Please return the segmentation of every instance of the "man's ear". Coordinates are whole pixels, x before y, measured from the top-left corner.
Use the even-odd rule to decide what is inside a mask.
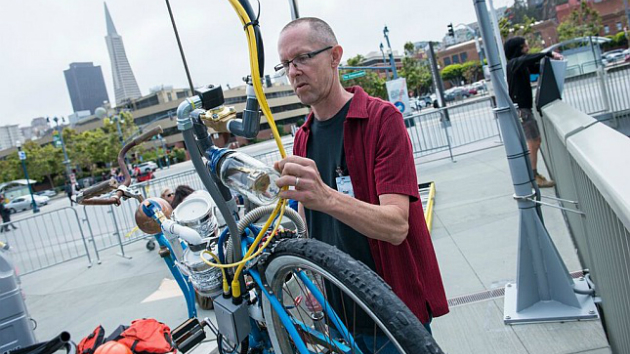
[[[340,64],[343,53],[343,49],[340,45],[336,45],[331,49],[332,53],[332,60],[331,65],[333,68],[337,68]]]

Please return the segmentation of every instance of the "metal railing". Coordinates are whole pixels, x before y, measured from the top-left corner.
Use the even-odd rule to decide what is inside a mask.
[[[50,212],[38,214],[27,218],[2,224],[3,231],[0,235],[0,239],[11,246],[10,256],[15,263],[21,275],[27,274],[59,264],[86,256],[89,268],[92,264],[92,260],[88,250],[86,235],[82,229],[77,210],[67,207],[62,209]]]
[[[448,150],[451,158],[454,154],[453,149],[477,142],[493,138],[499,138],[498,144],[501,144],[498,123],[492,110],[492,101],[490,97],[486,97],[439,109],[422,112],[406,117],[405,122],[412,144],[414,156],[418,157]],[[448,122],[446,118],[446,112],[448,112]]]
[[[564,101],[568,102],[574,107],[583,112],[591,115],[600,113],[630,110],[630,64],[625,64],[606,68],[606,69],[601,68],[594,72],[569,77],[565,79],[564,90],[562,96]]]
[[[630,174],[630,140],[620,133],[562,101],[557,101],[543,108],[542,127],[545,145],[543,152],[550,173],[557,184],[556,188],[557,196],[563,200],[563,206],[575,211],[562,210],[583,266],[590,270],[596,291],[596,296],[601,297],[602,320],[614,353],[630,353],[630,248],[630,190],[628,182]]]

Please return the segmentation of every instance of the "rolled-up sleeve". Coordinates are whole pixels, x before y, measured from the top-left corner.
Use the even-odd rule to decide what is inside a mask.
[[[419,197],[417,180],[412,148],[408,133],[401,114],[394,106],[385,110],[380,126],[376,151],[376,157],[374,170],[377,195],[390,194],[395,194],[408,195],[411,202],[417,201]]]

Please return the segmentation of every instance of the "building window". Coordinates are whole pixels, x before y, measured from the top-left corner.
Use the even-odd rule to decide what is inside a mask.
[[[617,22],[616,25],[617,31],[621,31],[622,29],[622,24],[621,22]]]
[[[459,63],[460,62],[459,60],[459,56],[457,55],[453,55],[452,57],[452,61],[455,65],[455,63]]]
[[[447,58],[444,58],[444,65],[446,66],[451,65],[451,59],[449,57],[445,57]]]
[[[464,53],[460,53],[461,62],[463,63],[467,61],[468,57],[467,56],[467,52],[462,52]]]
[[[605,25],[604,28],[604,32],[605,34],[609,34],[610,33],[610,29],[608,25]]]
[[[167,94],[167,99],[168,101],[172,101],[172,95],[169,91]]]

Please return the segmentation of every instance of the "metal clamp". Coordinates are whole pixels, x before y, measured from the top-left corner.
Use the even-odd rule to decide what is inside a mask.
[[[133,189],[130,188],[124,185],[119,185],[116,191],[118,191],[122,192],[122,197],[124,200],[132,198],[137,200],[141,203],[142,203],[144,199],[142,194],[139,190]]]

